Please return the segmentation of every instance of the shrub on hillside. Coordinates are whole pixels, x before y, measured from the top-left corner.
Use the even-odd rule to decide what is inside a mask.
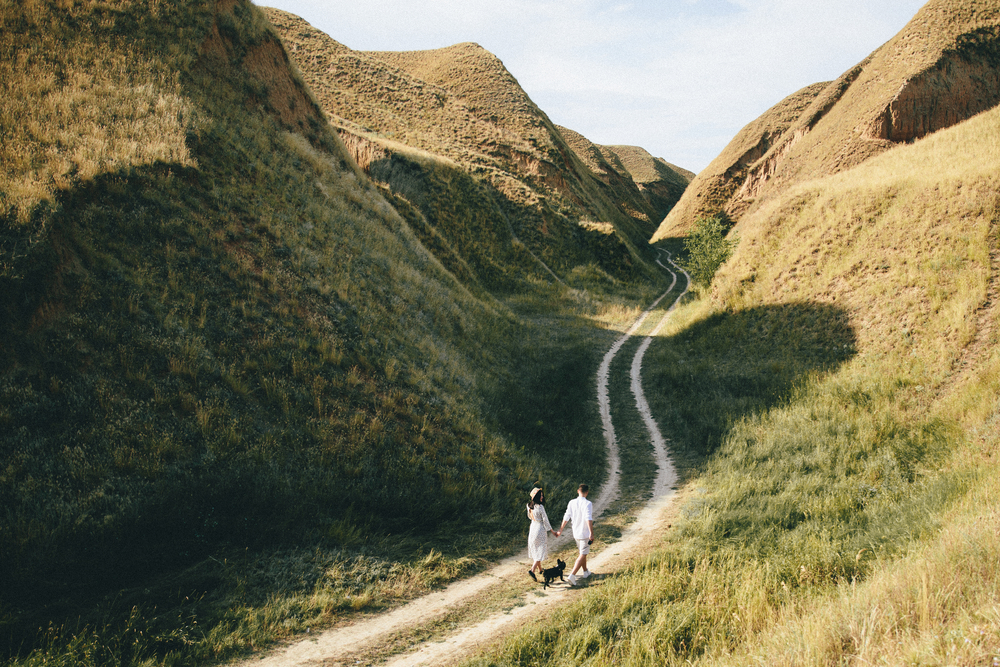
[[[713,277],[721,265],[730,258],[738,242],[736,238],[726,239],[724,225],[718,217],[698,219],[685,238],[683,246],[687,256],[679,263],[689,273],[696,288],[705,289],[710,285]]]

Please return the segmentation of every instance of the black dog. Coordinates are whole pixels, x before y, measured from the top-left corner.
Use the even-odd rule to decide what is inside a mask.
[[[565,581],[563,574],[566,564],[564,561],[557,559],[557,563],[556,567],[546,568],[542,572],[544,579],[543,589],[546,589],[549,584],[557,578],[561,581]]]

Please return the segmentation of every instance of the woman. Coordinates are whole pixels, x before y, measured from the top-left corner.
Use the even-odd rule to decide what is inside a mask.
[[[551,531],[556,538],[560,534],[551,528],[544,506],[544,494],[541,488],[535,486],[530,493],[527,505],[527,513],[531,523],[528,541],[528,548],[529,556],[534,562],[532,568],[528,570],[528,574],[537,582],[536,572],[542,573],[542,562],[547,556],[547,534]]]

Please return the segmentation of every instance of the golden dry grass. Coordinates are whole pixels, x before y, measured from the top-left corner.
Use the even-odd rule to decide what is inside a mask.
[[[66,74],[60,79],[51,67],[48,59],[26,50],[12,51],[10,43],[0,64],[0,95],[4,100],[0,120],[6,137],[0,146],[0,208],[26,224],[31,211],[42,201],[52,201],[57,190],[69,187],[74,181],[87,180],[106,172],[162,162],[184,166],[196,166],[184,139],[187,129],[196,123],[193,106],[183,96],[177,73],[143,57],[141,51],[130,49],[110,50],[83,40],[64,44],[42,26],[30,26],[32,13],[24,12],[26,27],[8,22],[2,30],[39,29],[40,40],[36,49],[67,52]]]
[[[1000,143],[990,134],[998,115],[992,111],[965,124],[960,132],[936,133],[908,150],[899,149],[848,172],[791,188],[735,227],[742,241],[734,257],[719,274],[714,293],[732,309],[746,304],[806,299],[838,305],[849,313],[864,349],[893,357],[906,365],[915,364],[940,377],[950,373],[955,359],[970,344],[976,324],[975,313],[984,303],[991,274],[990,255],[996,212],[994,169],[1000,156]]]
[[[816,600],[793,605],[779,613],[769,610],[766,621],[752,631],[738,651],[710,652],[696,664],[715,665],[739,665],[754,664],[810,666],[853,664],[910,665],[915,664],[992,665],[1000,658],[1000,594],[996,585],[1000,577],[1000,545],[995,528],[1000,518],[993,454],[983,451],[978,459],[965,463],[988,468],[979,483],[954,510],[941,518],[945,526],[933,540],[902,558],[881,560],[874,564],[868,580],[860,584],[847,583]],[[859,553],[859,558],[871,557],[866,553]]]
[[[514,637],[476,664],[631,665],[692,664],[772,665],[917,664],[988,665],[1000,660],[998,602],[997,449],[1000,444],[1000,307],[997,300],[1000,206],[1000,109],[995,109],[834,175],[804,182],[777,194],[735,225],[741,242],[704,299],[683,306],[647,355],[646,392],[680,455],[703,451],[704,471],[687,485],[681,515],[660,551],[628,574],[593,590],[549,624]]]
[[[866,583],[842,586],[825,596],[784,609],[760,634],[762,641],[749,642],[734,653],[709,652],[703,664],[763,663],[787,665],[868,664],[992,664],[1000,658],[996,555],[1000,540],[995,529],[997,510],[997,400],[1000,378],[995,297],[997,267],[992,257],[998,246],[1000,164],[1000,110],[992,110],[950,130],[937,133],[910,147],[896,149],[838,176],[800,185],[740,224],[746,244],[720,280],[718,295],[732,306],[750,301],[801,297],[805,292],[847,308],[858,334],[864,372],[891,372],[914,387],[894,408],[916,420],[929,413],[965,431],[941,474],[968,475],[976,480],[963,500],[936,520],[943,526],[939,535],[913,546],[903,559],[879,559]],[[790,263],[772,271],[765,267],[772,252],[789,258]],[[757,256],[755,285],[745,288],[749,256]]]
[[[512,235],[561,276],[576,266],[596,262],[612,273],[652,276],[645,253],[639,250],[653,229],[650,214],[634,187],[626,196],[609,195],[566,143],[563,137],[497,58],[476,44],[467,43],[434,50],[414,52],[359,52],[343,46],[299,18],[279,10],[266,10],[327,113],[366,165],[368,153],[379,153],[386,164],[393,160],[395,146],[401,144],[447,158],[484,186],[479,194],[449,192],[451,206],[498,210],[488,227],[509,227]],[[411,166],[403,164],[375,177],[400,196],[411,198],[400,178]],[[578,221],[590,220],[612,224],[617,233],[611,238],[579,234]],[[454,231],[440,229],[461,255],[476,250],[464,250]],[[436,215],[421,202],[415,203],[433,227]],[[493,254],[510,253],[510,248],[483,241]],[[425,202],[434,196],[425,192]]]
[[[995,105],[1000,95],[1000,82],[993,68],[998,48],[996,33],[1000,20],[1000,9],[992,1],[962,2],[955,0],[932,0],[892,39],[834,82],[812,86],[796,93],[747,126],[702,174],[654,236],[658,239],[682,233],[701,215],[723,212],[736,219],[771,196],[799,182],[846,170],[898,144],[953,124]]]

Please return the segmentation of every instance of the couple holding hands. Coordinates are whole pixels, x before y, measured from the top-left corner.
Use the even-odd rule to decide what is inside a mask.
[[[591,574],[587,567],[587,558],[593,538],[592,504],[587,498],[589,487],[586,483],[578,486],[578,496],[568,503],[560,529],[556,531],[550,525],[544,506],[544,492],[538,486],[530,491],[527,513],[531,523],[528,541],[529,556],[535,562],[527,574],[537,581],[536,572],[542,572],[541,562],[548,556],[547,541],[547,532],[552,532],[555,537],[560,536],[567,523],[572,523],[574,537],[578,547],[579,555],[568,578],[570,584],[575,586],[577,581],[577,573],[582,570],[579,577],[586,578]]]

